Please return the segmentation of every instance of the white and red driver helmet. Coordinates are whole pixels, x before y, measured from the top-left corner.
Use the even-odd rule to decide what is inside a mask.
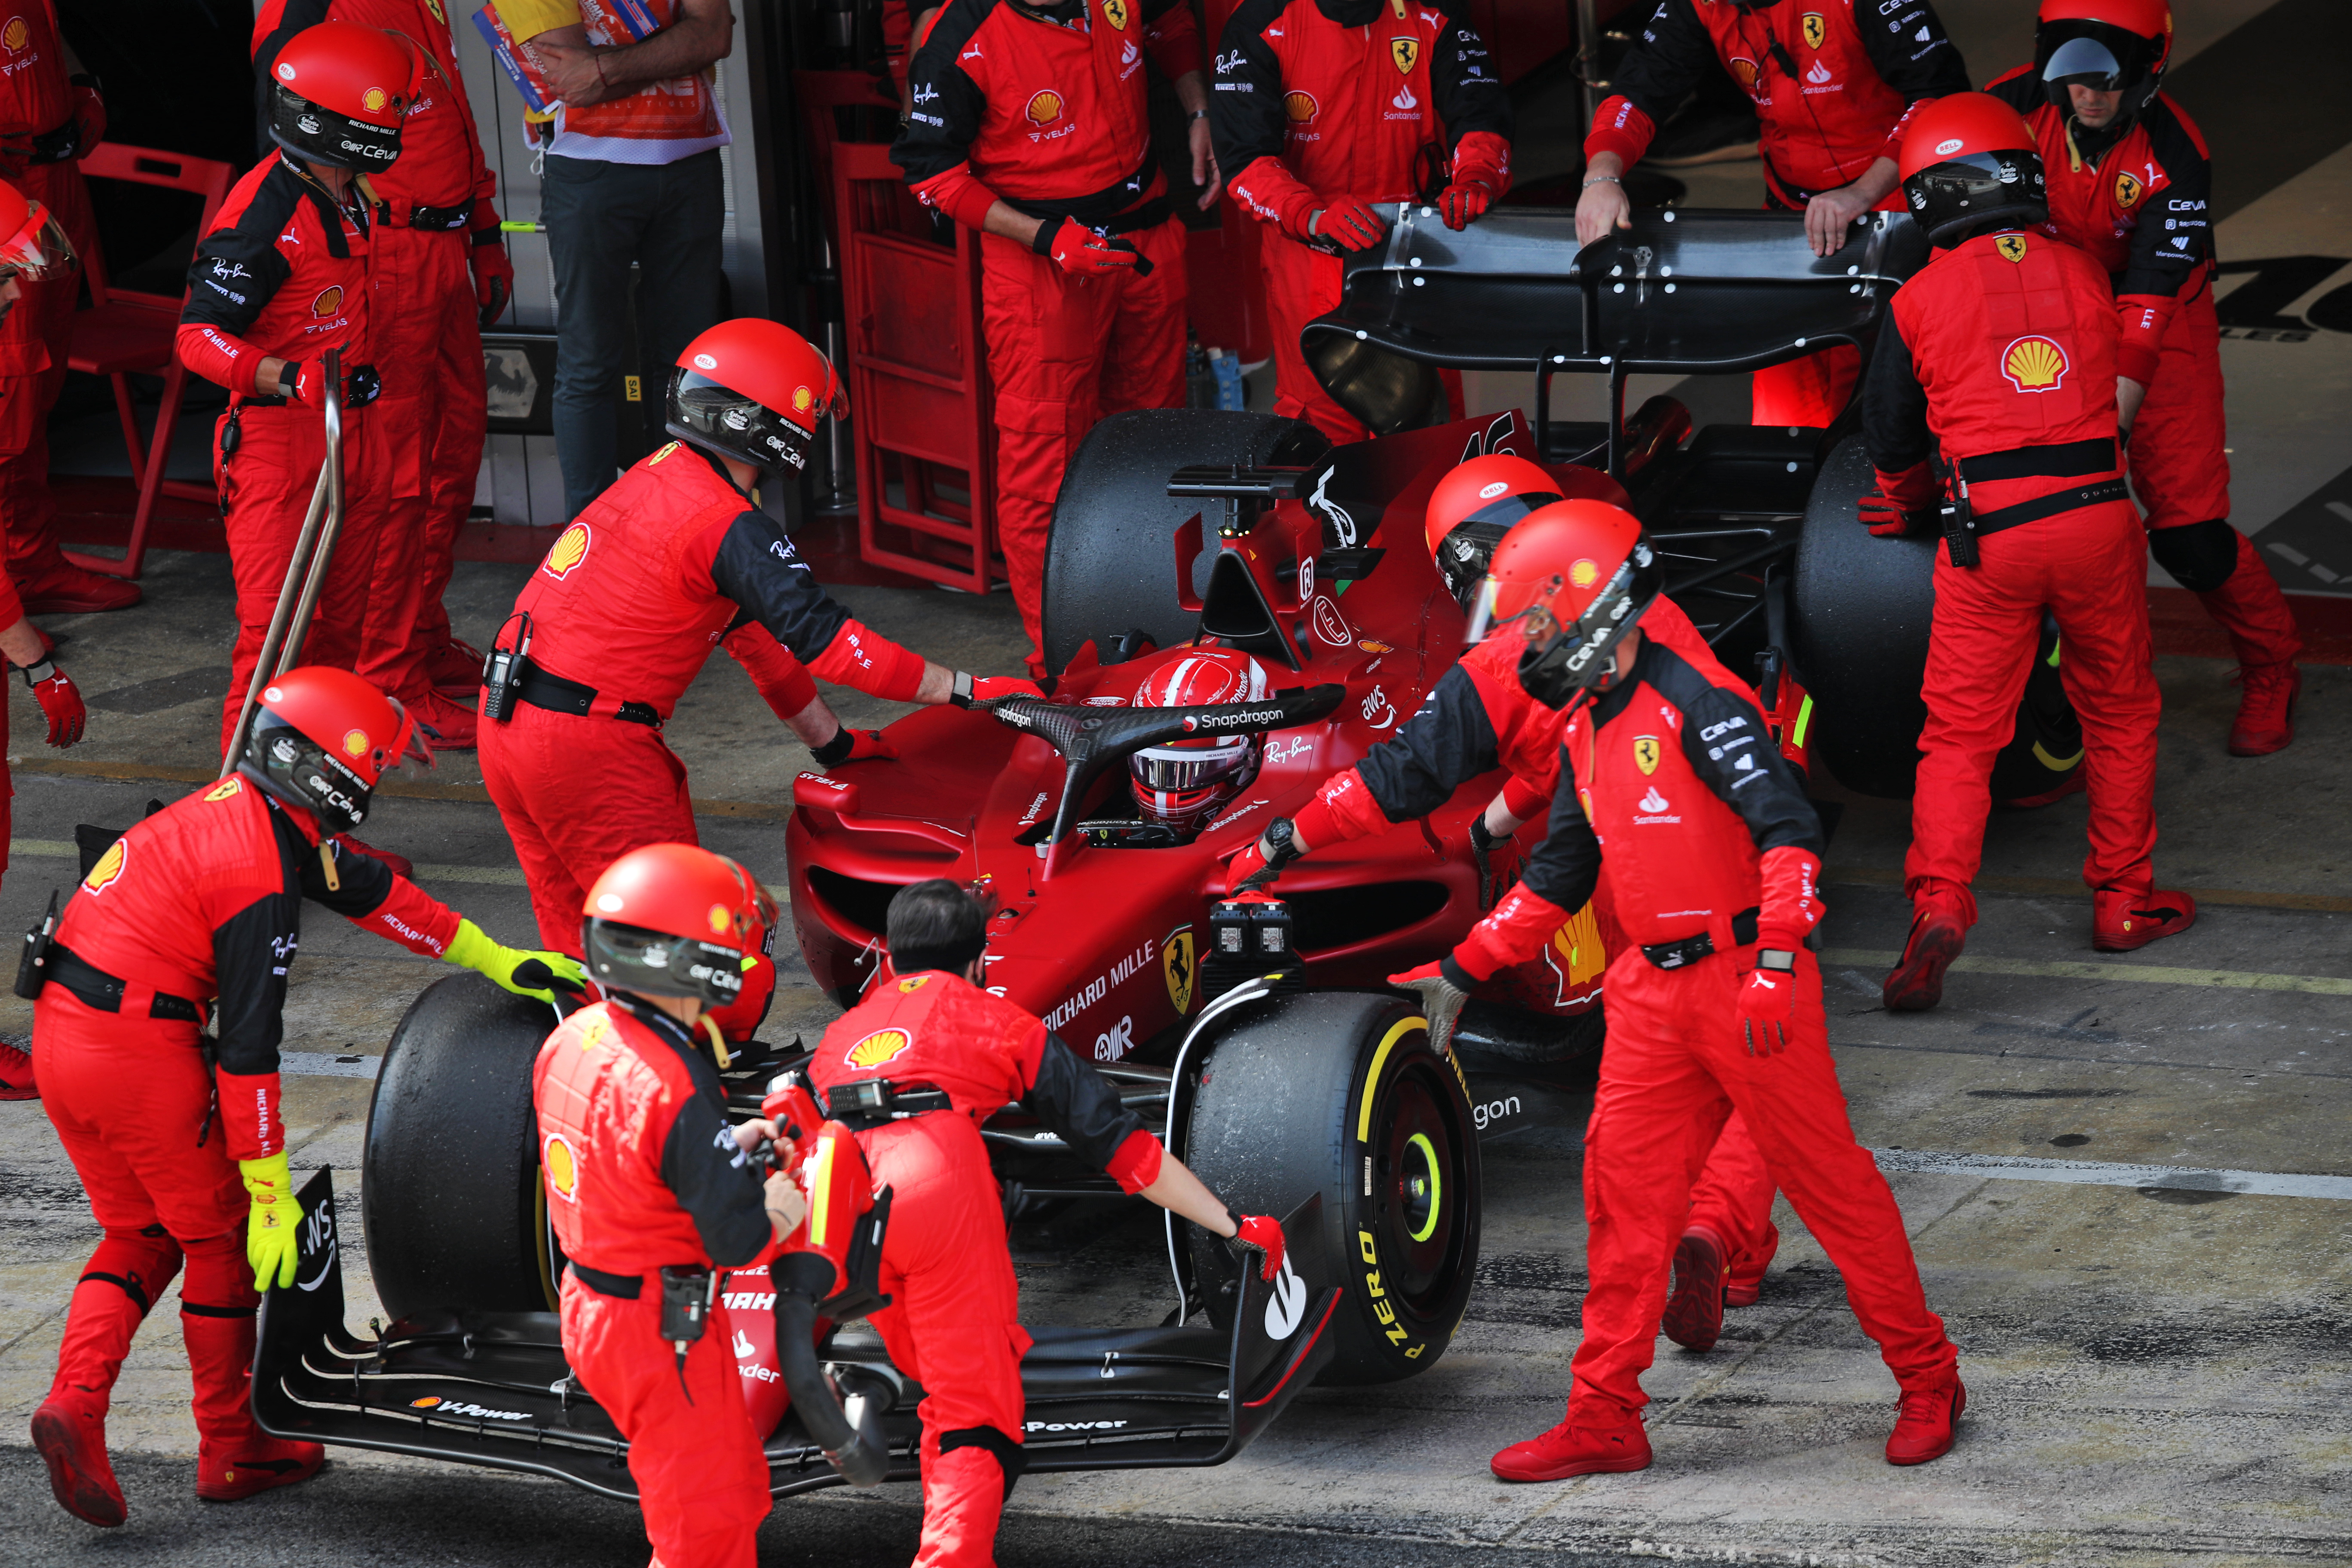
[[[1251,783],[1258,772],[1263,748],[1262,732],[1168,742],[1136,753],[1129,762],[1131,789],[1143,819],[1187,833],[1196,830]],[[1264,700],[1271,689],[1265,668],[1253,657],[1231,648],[1194,648],[1153,672],[1133,700],[1134,708],[1181,708]]]

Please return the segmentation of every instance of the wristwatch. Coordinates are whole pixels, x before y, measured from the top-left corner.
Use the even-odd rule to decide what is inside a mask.
[[[1297,858],[1300,852],[1294,846],[1294,825],[1289,817],[1276,817],[1263,833],[1259,847],[1267,866],[1278,868]]]
[[[1764,949],[1758,952],[1757,963],[1759,968],[1788,973],[1793,972],[1796,964],[1796,955],[1790,951]]]

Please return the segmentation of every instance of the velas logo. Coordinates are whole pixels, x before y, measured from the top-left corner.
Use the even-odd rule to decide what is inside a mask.
[[[541,569],[558,582],[562,581],[583,561],[591,544],[591,530],[585,522],[574,521],[551,548]]]
[[[1659,764],[1661,751],[1658,736],[1645,734],[1635,737],[1633,743],[1633,756],[1639,769],[1645,775],[1654,773]]]
[[[4,27],[0,27],[0,46],[4,46],[9,53],[16,53],[26,47],[29,40],[29,28],[25,19],[19,16],[10,18]]]
[[[1801,30],[1804,40],[1808,47],[1818,50],[1823,46],[1826,37],[1826,24],[1822,14],[1815,12],[1805,14],[1801,19]]]
[[[1392,37],[1390,41],[1390,51],[1392,61],[1401,73],[1410,75],[1419,59],[1420,41],[1414,37]]]
[[[1313,119],[1318,112],[1318,105],[1313,95],[1303,90],[1286,92],[1284,99],[1284,107],[1286,117],[1294,123],[1304,123]]]
[[[559,1133],[551,1133],[543,1140],[541,1163],[550,1190],[565,1202],[575,1202],[579,1171],[579,1163],[575,1152],[566,1138]]]
[[[2128,208],[2136,205],[2143,194],[2145,186],[2128,172],[2118,173],[2115,189],[2117,205],[2122,207]]]
[[[1997,237],[1995,243],[1998,253],[2012,263],[2021,263],[2028,250],[2028,242],[2023,235],[2004,235]]]
[[[707,912],[707,921],[713,935],[724,936],[731,934],[733,923],[731,914],[725,905],[715,902]]]
[[[102,855],[83,881],[84,889],[94,895],[100,894],[121,876],[127,858],[126,840],[118,838]]]
[[[370,112],[378,112],[383,109],[387,101],[387,96],[382,88],[371,87],[364,91],[361,100],[362,107]]]
[[[1027,102],[1024,114],[1032,123],[1039,125],[1050,124],[1060,117],[1063,111],[1064,100],[1058,92],[1051,89],[1043,89],[1034,94]]]
[[[364,757],[370,749],[370,740],[364,731],[354,727],[347,731],[341,742],[342,748],[348,756],[355,760]]]
[[[1948,138],[1936,144],[1934,152],[1938,157],[1947,156],[1960,152],[1965,144],[1964,140],[1960,138]]]
[[[1478,493],[1480,500],[1491,500],[1503,494],[1509,489],[1505,481],[1495,481],[1482,487]]]
[[[1579,589],[1589,588],[1599,579],[1600,570],[1596,562],[1587,558],[1579,560],[1572,564],[1569,574],[1569,579],[1571,584]]]
[[[892,1028],[869,1034],[854,1044],[845,1055],[845,1063],[852,1068],[869,1069],[882,1065],[904,1053],[911,1046],[911,1035],[906,1030]]]
[[[341,309],[343,301],[343,289],[339,286],[331,286],[322,291],[315,298],[311,308],[314,318],[323,319],[333,316]]]
[[[2058,390],[2070,365],[2063,348],[2050,338],[2036,334],[2021,337],[2011,343],[2001,356],[2001,372],[2016,390],[2021,393],[2042,393]]]

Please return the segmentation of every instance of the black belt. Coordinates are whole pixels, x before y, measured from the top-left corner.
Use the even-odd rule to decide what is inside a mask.
[[[2130,500],[2129,488],[2120,477],[2092,485],[2081,486],[1973,517],[1970,530],[1978,537],[2102,503]]]
[[[419,231],[454,232],[465,229],[470,220],[472,206],[435,207],[415,203],[409,207],[407,223],[404,226],[394,224],[391,215],[394,210],[390,203],[379,203],[378,211],[380,219],[390,226],[406,226]]]
[[[70,119],[48,132],[31,137],[32,150],[26,161],[29,164],[39,165],[58,163],[75,159],[81,151],[81,127],[78,120]]]
[[[53,939],[48,948],[45,965],[47,982],[62,984],[86,1005],[100,1011],[120,1014],[128,984],[91,965]],[[152,1018],[203,1024],[206,1010],[198,1003],[157,990],[152,994],[147,1016]]]
[[[2119,466],[2114,439],[2096,438],[2071,443],[2019,448],[1960,458],[1957,466],[1960,478],[1970,484],[2035,478],[2068,478],[2115,473]]]
[[[1112,236],[1121,235],[1166,220],[1172,209],[1165,194],[1130,207],[1125,204],[1135,199],[1129,193],[1148,193],[1159,177],[1156,152],[1147,145],[1136,173],[1094,194],[1064,199],[1026,200],[1010,197],[1001,198],[1016,210],[1056,226],[1066,216],[1088,227],[1100,227]]]
[[[588,716],[601,695],[595,689],[555,675],[534,664],[526,664],[514,686],[514,695],[521,701],[555,712]],[[660,730],[664,722],[656,710],[646,703],[623,700],[612,718]]]
[[[643,1280],[641,1276],[614,1274],[590,1268],[575,1260],[567,1260],[567,1268],[588,1287],[607,1297],[634,1300],[641,1297]]]
[[[1717,952],[1711,933],[1704,931],[1693,936],[1672,942],[1643,946],[1641,951],[1654,966],[1668,970],[1686,966]],[[1744,946],[1757,941],[1759,908],[1750,907],[1735,914],[1731,920],[1732,933],[1736,942]]]
[[[1166,222],[1173,211],[1170,199],[1164,194],[1126,212],[1117,215],[1101,226],[1107,235],[1116,237],[1156,226]]]
[[[932,1085],[915,1085],[901,1089],[886,1079],[864,1079],[837,1084],[824,1095],[826,1119],[842,1123],[853,1131],[866,1131],[897,1121],[953,1109],[950,1093]]]

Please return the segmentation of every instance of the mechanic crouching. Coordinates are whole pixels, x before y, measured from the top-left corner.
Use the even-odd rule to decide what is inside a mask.
[[[254,1424],[248,1403],[259,1289],[293,1283],[299,1220],[279,1108],[282,1010],[305,898],[415,952],[475,969],[512,992],[548,1000],[550,984],[578,984],[578,969],[561,955],[509,950],[334,833],[359,826],[379,779],[409,752],[415,721],[353,673],[308,666],[267,686],[238,772],[136,824],[100,857],[66,905],[52,937],[33,944],[35,1070],[46,1109],[84,1185],[103,1237],[71,1297],[55,1382],[31,1424],[59,1504],[92,1525],[121,1525],[127,1510],[107,1455],[103,1426],[110,1390],[141,1322],[184,1266],[181,1323],[194,1378],[199,1499],[228,1502],[308,1479],[323,1463],[320,1446],[267,1437]],[[217,1039],[199,1034],[215,996]]]
[[[923,1385],[921,1461],[926,1511],[916,1568],[992,1564],[1000,1511],[1022,1469],[1024,1408],[1020,1363],[1031,1342],[1017,1321],[1018,1289],[1004,1235],[1004,1206],[978,1128],[1000,1109],[1017,1101],[1122,1187],[1261,1255],[1266,1279],[1279,1270],[1285,1238],[1276,1218],[1234,1215],[1120,1103],[1116,1091],[1036,1017],[983,989],[987,910],[957,884],[937,879],[904,888],[890,902],[885,932],[892,967],[866,1000],[830,1026],[807,1070],[828,1101],[848,1082],[886,1079],[893,1110],[835,1116],[854,1129],[876,1185],[895,1190],[877,1287],[893,1303],[870,1316],[895,1365]]]
[[[778,1133],[766,1120],[729,1128],[719,1067],[726,1058],[709,1012],[735,1001],[753,931],[773,920],[758,884],[738,863],[688,844],[653,844],[621,857],[596,880],[583,908],[581,940],[607,1000],[574,1012],[545,1042],[532,1073],[550,1220],[569,1262],[561,1294],[562,1342],[571,1368],[625,1436],[656,1568],[755,1568],[757,1529],[771,1509],[767,1464],[743,1401],[727,1309],[713,1284],[714,1271],[750,1265],[798,1226],[807,1207],[798,1187],[782,1172],[762,1181],[751,1152]]]

